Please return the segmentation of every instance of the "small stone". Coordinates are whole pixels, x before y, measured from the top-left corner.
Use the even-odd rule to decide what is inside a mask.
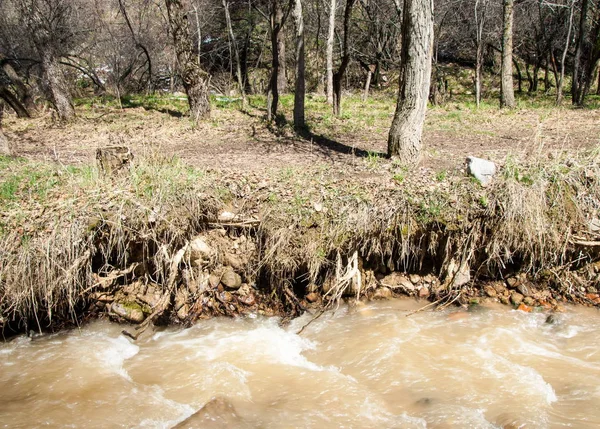
[[[519,283],[519,280],[515,277],[511,277],[505,280],[507,281],[508,287],[513,289],[517,287]]]
[[[597,288],[592,286],[590,286],[587,288],[587,292],[589,293],[593,293],[594,294],[598,292]]]
[[[513,292],[510,297],[510,301],[514,304],[512,305],[518,306],[522,303],[524,296],[517,292]]]
[[[235,219],[236,215],[234,213],[226,211],[222,211],[218,216],[218,220],[221,222],[229,222]]]
[[[102,292],[96,292],[91,295],[91,298],[99,302],[104,303],[109,303],[114,301],[114,296],[108,293]]]
[[[394,289],[398,288],[402,290],[406,293],[414,292],[415,287],[408,277],[396,272],[394,272],[386,276],[381,279],[381,284],[389,288]]]
[[[381,287],[376,290],[372,297],[372,299],[377,300],[384,300],[389,299],[392,297],[392,293],[390,289],[386,287]]]
[[[209,259],[213,256],[214,252],[212,248],[207,244],[204,237],[198,236],[191,241],[189,245],[190,253],[190,260],[194,261],[199,260],[205,260]]]
[[[471,175],[475,177],[482,185],[487,185],[491,181],[493,177],[496,173],[496,167],[495,163],[490,161],[472,156],[469,156],[466,161],[467,163],[467,172]]]
[[[484,291],[488,297],[492,298],[496,298],[498,294],[494,287],[488,285],[484,287]]]
[[[416,285],[420,283],[421,281],[421,276],[417,274],[410,274],[409,277],[410,280],[413,285]]]
[[[523,295],[523,296],[528,297],[531,295],[531,288],[526,285],[523,283],[517,285],[517,291]]]
[[[226,291],[222,292],[220,292],[217,296],[219,300],[220,301],[224,303],[231,302],[233,298],[233,296],[230,292]]]
[[[527,312],[532,312],[532,308],[522,303],[518,306],[517,310]]]
[[[549,315],[548,315],[545,321],[546,324],[556,324],[558,321],[557,317],[555,315],[551,314]]]
[[[230,269],[227,269],[221,277],[221,283],[228,288],[236,290],[240,288],[242,284],[241,276]]]
[[[589,293],[585,295],[587,299],[593,301],[597,300],[600,296],[600,295],[599,295],[595,293]]]
[[[319,300],[319,296],[317,293],[313,292],[306,295],[306,300],[311,303],[317,302]]]
[[[499,298],[500,302],[505,305],[508,305],[510,302],[508,297],[503,295],[502,294]]]
[[[184,320],[188,317],[189,313],[189,307],[187,303],[183,305],[177,310],[177,316],[180,320]]]
[[[224,257],[224,264],[229,266],[233,268],[235,270],[243,270],[244,268],[244,264],[240,257],[230,253],[226,253]]]
[[[426,287],[421,287],[419,290],[418,294],[419,298],[428,298],[430,294],[429,289]]]
[[[220,276],[215,274],[216,273],[212,273],[209,277],[209,285],[213,288],[217,288],[221,280],[221,278]]]
[[[535,299],[529,296],[528,296],[523,299],[523,303],[527,306],[529,306],[531,307],[535,305]]]
[[[500,281],[496,281],[492,285],[498,295],[502,295],[507,289],[504,283]]]
[[[431,274],[428,274],[423,277],[423,282],[427,284],[433,284],[437,279],[438,278]]]
[[[143,312],[137,304],[127,304],[123,303],[113,302],[109,310],[110,314],[117,316],[128,321],[132,323],[140,323],[144,321],[145,317]]]
[[[251,306],[255,304],[256,302],[256,300],[254,294],[250,293],[251,294],[246,294],[248,295],[238,297],[238,301],[248,306]]]

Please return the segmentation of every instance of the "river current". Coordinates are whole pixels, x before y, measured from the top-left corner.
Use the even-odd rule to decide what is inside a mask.
[[[120,334],[123,327],[104,321],[94,322],[78,330],[32,338],[20,337],[0,345],[0,427],[13,428],[55,427],[90,428],[171,428],[187,419],[216,397],[221,405],[204,408],[201,420],[190,419],[183,427],[304,428],[600,428],[600,312],[594,309],[569,307],[548,321],[548,313],[526,313],[499,306],[480,307],[473,311],[456,310],[412,312],[424,304],[408,300],[396,300],[341,308],[323,314],[298,333],[313,317],[306,315],[282,327],[276,318],[256,317],[202,321],[190,329],[164,329],[136,343]]]

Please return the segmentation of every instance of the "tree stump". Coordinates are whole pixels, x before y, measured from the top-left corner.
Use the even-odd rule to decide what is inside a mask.
[[[128,147],[120,146],[109,146],[111,147],[98,148],[96,152],[96,157],[99,169],[106,175],[112,175],[122,170],[129,168],[134,157],[132,153]]]

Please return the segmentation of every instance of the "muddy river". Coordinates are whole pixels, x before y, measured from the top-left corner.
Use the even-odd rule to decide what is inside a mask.
[[[524,313],[504,307],[481,308],[467,312],[451,309],[441,312],[421,312],[406,316],[423,304],[399,300],[369,304],[325,313],[297,333],[312,317],[304,316],[283,327],[273,318],[226,319],[205,321],[189,329],[166,329],[136,343],[120,334],[122,327],[108,322],[97,322],[70,332],[31,338],[21,337],[0,345],[0,427],[15,428],[52,427],[93,428],[172,428],[192,416],[182,427],[223,428],[446,428],[600,428],[600,311],[583,308],[568,308],[549,322],[545,313]]]

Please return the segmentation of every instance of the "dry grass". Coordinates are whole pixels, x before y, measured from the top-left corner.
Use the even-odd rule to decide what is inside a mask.
[[[283,157],[267,145],[267,155],[254,155],[239,168],[198,168],[189,165],[211,165],[233,146],[244,158],[269,134],[279,145],[289,137],[274,137],[263,127],[238,148],[230,140],[247,140],[261,119],[227,109],[216,112],[213,122],[195,130],[184,120],[133,107],[125,113],[114,108],[88,106],[90,116],[105,108],[105,117],[82,119],[62,130],[47,124],[36,130],[40,119],[10,124],[10,137],[20,136],[31,143],[48,134],[59,144],[46,152],[57,155],[33,160],[0,158],[0,326],[9,322],[34,324],[42,328],[67,319],[76,322],[86,307],[89,294],[102,288],[108,277],[121,284],[140,276],[165,287],[174,276],[172,260],[194,234],[209,228],[220,210],[232,210],[242,218],[259,217],[260,225],[252,231],[258,244],[257,257],[248,268],[263,289],[281,297],[293,291],[312,290],[333,281],[335,286],[329,296],[338,297],[356,281],[357,270],[431,272],[444,277],[452,264],[466,264],[480,277],[501,277],[516,269],[536,274],[548,268],[576,265],[598,259],[597,235],[588,226],[600,214],[599,151],[548,150],[548,125],[566,111],[536,110],[526,136],[528,150],[513,157],[504,155],[513,147],[502,148],[496,158],[502,167],[494,183],[485,189],[461,172],[456,163],[448,169],[423,168],[409,172],[373,154],[363,158],[350,156],[342,168],[324,152],[314,156],[304,151],[303,143]],[[363,108],[347,102],[367,116],[357,120],[336,119],[314,107],[311,119],[315,132],[339,136],[354,132],[351,141],[380,128],[387,119],[390,100],[376,98]],[[85,162],[98,143],[133,142],[137,159],[131,171],[108,181]],[[492,111],[483,114],[451,106],[433,109],[429,119],[429,133],[435,134],[449,125],[486,131],[493,119],[509,122],[508,114]],[[199,143],[212,129],[224,145]],[[425,156],[447,159],[446,153],[430,144]],[[555,150],[561,147],[562,135],[551,133]],[[159,153],[179,153],[185,161],[155,155]],[[80,162],[76,167],[62,165],[67,159]],[[452,157],[461,157],[466,147],[454,151]],[[238,119],[246,130],[239,134]]]

